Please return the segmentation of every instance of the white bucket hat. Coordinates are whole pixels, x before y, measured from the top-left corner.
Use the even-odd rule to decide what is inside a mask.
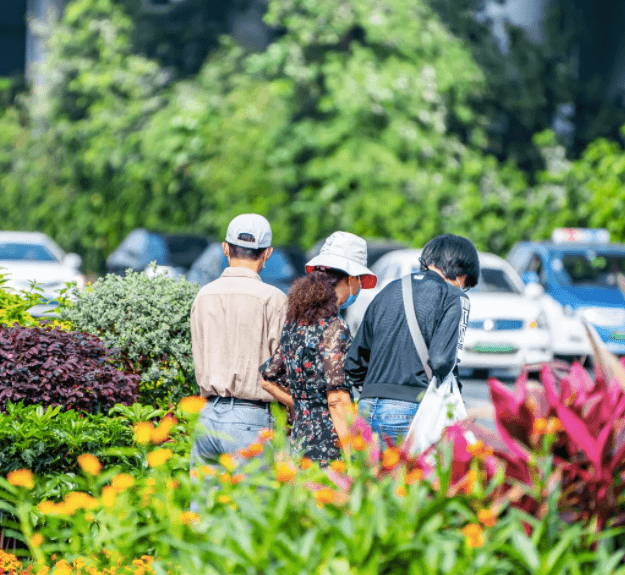
[[[362,288],[367,290],[376,286],[377,278],[367,267],[367,246],[365,240],[353,234],[341,231],[337,231],[328,237],[324,243],[319,254],[306,264],[306,272],[311,273],[315,268],[324,267],[336,269],[344,272],[350,276],[360,277]]]

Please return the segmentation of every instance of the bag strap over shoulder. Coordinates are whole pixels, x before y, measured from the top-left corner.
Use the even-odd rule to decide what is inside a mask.
[[[414,305],[412,286],[411,273],[402,278],[402,291],[404,307],[408,325],[412,339],[426,374],[429,382],[432,378],[432,370],[428,364],[429,354],[427,346],[419,326]]]

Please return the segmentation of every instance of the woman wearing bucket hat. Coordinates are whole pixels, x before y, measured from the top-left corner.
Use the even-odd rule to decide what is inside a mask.
[[[307,275],[296,281],[289,292],[287,304],[287,316],[279,346],[274,354],[260,369],[264,381],[262,387],[293,410],[293,423],[291,434],[292,445],[304,455],[325,465],[341,456],[340,446],[347,433],[347,415],[351,406],[351,384],[345,379],[344,362],[350,342],[349,329],[338,313],[354,302],[361,288],[368,289],[376,286],[377,278],[366,266],[367,260],[366,241],[355,235],[340,231],[332,234],[323,245],[321,253],[306,264]]]

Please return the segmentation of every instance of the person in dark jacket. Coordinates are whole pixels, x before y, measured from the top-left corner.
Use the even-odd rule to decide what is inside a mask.
[[[405,435],[418,408],[421,397],[428,387],[428,379],[410,334],[403,303],[401,279],[387,285],[373,300],[367,309],[360,327],[346,358],[345,372],[354,385],[362,388],[358,410],[376,434],[389,437],[395,443],[400,436]],[[418,323],[429,352],[428,364],[439,383],[453,370],[457,370],[457,353],[463,346],[470,305],[465,292],[476,285],[479,277],[479,261],[476,249],[467,238],[447,234],[435,238],[426,245],[421,254],[421,272],[411,274],[413,299]]]

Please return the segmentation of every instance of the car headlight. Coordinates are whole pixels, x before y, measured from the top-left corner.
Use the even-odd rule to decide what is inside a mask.
[[[619,308],[587,307],[577,309],[577,314],[592,324],[601,327],[609,327],[622,325],[625,321],[625,309]]]
[[[537,317],[529,320],[526,320],[525,325],[526,329],[548,329],[548,324],[546,316],[544,312],[540,312]]]

